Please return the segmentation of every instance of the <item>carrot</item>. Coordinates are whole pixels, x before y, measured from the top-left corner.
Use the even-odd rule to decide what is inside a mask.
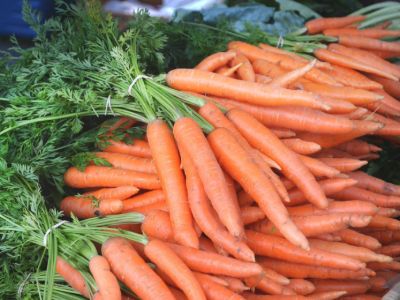
[[[369,281],[361,280],[342,280],[322,279],[313,279],[312,281],[316,288],[315,292],[319,292],[340,291],[346,291],[348,295],[352,295],[366,293],[370,287]]]
[[[202,60],[195,68],[195,69],[212,72],[213,71],[223,66],[224,66],[236,56],[236,53],[232,51],[227,51],[229,52],[218,52],[211,55]]]
[[[399,85],[397,81],[384,78],[374,75],[369,75],[370,78],[375,81],[381,84],[386,92],[392,96],[396,98],[400,98],[400,89]]]
[[[346,200],[357,199],[366,201],[371,202],[378,206],[391,208],[392,207],[396,207],[400,206],[400,197],[383,195],[368,191],[368,190],[356,187],[350,187],[346,189],[339,192],[334,195],[334,197],[342,200]]]
[[[392,261],[390,262],[372,262],[368,263],[368,268],[369,268],[376,271],[383,270],[387,270],[400,271],[400,262],[396,261]]]
[[[169,215],[167,212],[159,210],[154,210],[147,213],[142,225],[141,229],[145,235],[151,238],[155,238],[159,239],[163,241],[174,242],[172,227]]]
[[[386,59],[395,58],[399,56],[398,52],[392,51],[374,50],[368,50],[370,51],[375,55],[381,58]]]
[[[236,278],[225,276],[221,276],[221,278],[225,280],[228,284],[228,288],[234,292],[239,294],[250,289],[250,288],[245,285],[242,280]]]
[[[345,67],[377,75],[388,79],[397,80],[397,77],[380,69],[378,69],[372,66],[356,61],[349,57],[329,50],[320,48],[314,51],[314,55],[321,60],[330,62],[330,63],[338,65],[342,67]]]
[[[191,271],[185,264],[166,244],[159,240],[151,240],[145,247],[145,253],[148,258],[159,268],[168,275],[177,286],[184,292],[188,299],[207,299],[203,291],[201,286],[197,280],[195,276]]]
[[[361,294],[359,295],[353,295],[340,298],[343,300],[381,300],[382,298],[382,297],[374,295],[368,294]]]
[[[326,177],[330,178],[339,176],[340,175],[340,171],[333,167],[331,167],[323,162],[324,161],[307,156],[303,155],[299,155],[299,158],[315,177]]]
[[[399,37],[400,35],[400,30],[390,30],[371,28],[361,30],[357,29],[349,28],[340,28],[336,29],[328,29],[323,31],[324,35],[331,36],[336,36],[336,37],[345,35],[346,36],[351,36],[364,37],[376,39],[380,39],[386,37]],[[357,46],[357,48],[363,48],[358,46]]]
[[[241,64],[238,64],[230,68],[224,67],[222,67],[216,70],[216,73],[224,76],[229,77],[236,78],[235,72],[240,68]]]
[[[259,207],[253,206],[246,206],[241,208],[241,214],[244,225],[246,225],[254,223],[261,220],[265,219],[265,214]]]
[[[338,170],[341,172],[349,172],[354,171],[358,169],[367,164],[367,161],[349,158],[335,158],[337,157],[331,158],[327,158],[322,157],[317,159],[329,166]]]
[[[386,22],[379,23],[376,25],[369,28],[372,29],[385,29],[389,27],[391,24],[392,26],[392,22],[390,21],[384,21]]]
[[[142,299],[175,299],[168,287],[161,279],[146,263],[137,253],[128,241],[122,238],[109,238],[102,246],[102,255],[107,259],[110,264],[112,271],[118,279],[122,282],[138,296]]]
[[[368,235],[376,239],[381,243],[384,245],[390,244],[391,243],[400,241],[400,231],[385,230],[383,231],[377,231],[369,232]]]
[[[294,138],[290,139],[282,139],[282,142],[288,147],[295,152],[301,154],[305,155],[309,155],[319,151],[321,148],[318,144],[310,142],[307,142],[297,138]]]
[[[269,127],[282,127],[287,129],[320,133],[326,133],[331,134],[332,132],[345,133],[351,132],[355,126],[352,121],[341,118],[305,107],[287,106],[289,107],[265,107],[252,105],[224,99],[218,98],[217,102],[229,108],[238,108],[251,114],[260,122]],[[320,124],[317,126],[314,124]]]
[[[268,268],[265,264],[263,265],[262,265],[264,272],[264,276],[269,279],[275,282],[285,286],[289,284],[290,282],[290,280],[286,277],[282,275],[270,268]]]
[[[236,258],[246,261],[255,261],[254,253],[248,248],[246,244],[234,238],[224,227],[216,215],[216,213],[207,197],[205,193],[204,188],[193,161],[185,150],[179,144],[179,147],[186,176],[186,185],[188,192],[188,197],[189,203],[194,219],[206,236],[212,240],[216,246],[223,249]]]
[[[255,200],[266,215],[279,229],[286,238],[291,242],[305,249],[308,248],[306,239],[293,224],[288,217],[287,211],[281,202],[277,193],[272,185],[264,174],[252,160],[250,154],[244,150],[226,128],[217,128],[208,136],[209,142],[220,163],[225,169],[244,189]]]
[[[336,116],[338,116],[337,114],[340,114],[349,113],[354,111],[358,108],[354,104],[348,101],[339,99],[337,98],[333,98],[321,95],[319,95],[320,99],[332,108],[329,111],[330,114],[336,114]]]
[[[267,84],[271,82],[272,80],[272,78],[261,74],[255,74],[255,82],[263,84]]]
[[[270,157],[280,165],[285,176],[296,184],[305,194],[308,200],[320,207],[327,207],[327,200],[321,189],[317,184],[314,177],[295,154],[290,150],[275,136],[263,125],[250,115],[237,109],[233,109],[228,112],[228,118],[232,121],[247,140],[256,148]]]
[[[368,226],[370,228],[374,228],[382,230],[382,229],[387,230],[400,230],[400,221],[392,218],[378,215],[376,215],[375,217],[374,215]]]
[[[201,285],[207,297],[207,299],[212,300],[228,299],[233,300],[242,300],[246,299],[225,287],[217,283],[206,276],[202,274],[196,274],[197,279]]]
[[[123,201],[123,211],[128,212],[133,210],[136,208],[151,205],[155,203],[164,202],[165,200],[165,195],[163,191],[161,190],[153,190],[141,194]]]
[[[163,191],[168,205],[174,237],[177,242],[183,245],[191,247],[198,248],[198,239],[193,226],[193,222],[188,202],[184,176],[180,167],[181,163],[178,149],[175,143],[173,135],[166,122],[160,120],[156,120],[149,123],[147,127],[147,134],[150,147],[155,164],[160,178]]]
[[[193,161],[206,193],[217,213],[221,221],[227,228],[230,233],[235,237],[240,238],[244,236],[243,225],[240,217],[239,204],[235,202],[230,193],[223,173],[199,125],[193,120],[189,118],[181,118],[174,124],[174,135],[180,149],[183,149]]]
[[[314,60],[304,66],[282,75],[274,78],[272,80],[268,85],[274,87],[283,87],[283,88],[287,87],[302,77],[308,72],[315,66],[317,61],[314,58]]]
[[[362,89],[358,89],[351,87],[343,87],[329,86],[311,82],[302,82],[295,85],[302,89],[319,95],[336,99],[340,99],[348,101],[356,105],[363,105],[381,100],[383,99],[383,96],[367,90]]]
[[[384,117],[376,113],[372,116],[372,119],[377,120],[382,123],[385,124],[384,127],[376,131],[375,134],[385,136],[396,136],[400,135],[400,123]]]
[[[322,32],[326,29],[339,28],[345,27],[345,26],[363,21],[366,17],[364,16],[345,16],[347,17],[327,18],[317,18],[306,22],[305,26],[307,29],[307,33],[310,34],[314,34]]]
[[[338,231],[336,234],[340,237],[342,241],[351,245],[359,246],[364,247],[368,249],[375,250],[381,247],[381,245],[378,240],[374,238],[369,236],[350,229],[343,229],[345,230]]]
[[[360,107],[357,108],[357,109],[352,112],[344,114],[340,114],[336,115],[339,116],[352,120],[359,120],[363,117],[368,113],[368,110],[364,108]]]
[[[285,287],[265,277],[261,277],[253,276],[254,277],[249,277],[244,280],[247,286],[248,286],[252,288],[256,288],[261,291],[265,293],[275,295],[280,295],[285,293]],[[289,294],[293,295],[296,294],[292,291],[288,291],[290,292],[285,294]]]
[[[127,210],[128,211],[123,210],[123,212],[135,212],[143,214],[145,214],[145,215],[154,210],[159,210],[167,212],[169,212],[169,208],[167,202],[165,201],[160,201],[151,204],[140,206]]]
[[[270,128],[271,131],[279,138],[291,138],[296,136],[296,134],[295,132],[288,129],[278,128]]]
[[[256,254],[285,260],[290,262],[299,263],[337,268],[342,268],[348,270],[358,270],[364,267],[366,265],[357,260],[338,254],[336,254],[313,248],[308,251],[297,248],[284,239],[280,237],[263,234],[248,230],[246,232],[249,246],[253,249]]]
[[[174,244],[168,244],[172,250],[176,252],[179,256],[191,270],[210,274],[230,276],[237,278],[243,278],[253,276],[259,276],[263,271],[262,267],[255,263],[242,261],[232,258],[223,256],[215,253],[207,252],[187,247]]]
[[[299,295],[261,295],[245,292],[243,294],[246,300],[305,300],[309,298]]]
[[[288,283],[288,287],[298,294],[301,295],[307,295],[312,293],[315,289],[315,287],[310,281],[302,279],[291,279],[289,285]]]
[[[158,189],[161,187],[159,179],[155,174],[151,174],[109,167],[97,166],[89,166],[82,172],[74,167],[69,168],[64,175],[64,181],[68,186],[76,188],[110,187],[115,187],[132,185],[142,189]]]
[[[177,300],[187,300],[187,298],[184,294],[183,292],[182,294],[181,290],[178,290],[178,289],[171,286],[168,286],[172,293],[176,299]]]
[[[103,151],[108,152],[116,153],[127,154],[134,156],[146,158],[151,158],[151,152],[149,146],[147,142],[142,140],[136,139],[130,144],[126,144],[126,143],[110,139],[106,141],[106,147],[102,149]]]
[[[307,295],[307,298],[311,300],[327,300],[338,299],[338,298],[342,299],[342,296],[347,294],[347,291],[342,291],[338,290],[338,291],[317,292],[312,294]]]
[[[354,47],[369,50],[373,50],[392,51],[398,53],[400,53],[400,43],[396,42],[390,42],[382,41],[378,39],[361,36],[356,36],[340,35],[339,38],[339,43],[346,46],[350,47]]]
[[[123,209],[123,204],[122,200],[116,199],[110,199],[98,200],[90,196],[68,196],[61,201],[60,205],[60,209],[68,216],[72,215],[72,214],[78,218],[84,219],[99,216],[103,216],[117,214],[121,213]]]
[[[381,148],[375,145],[367,143],[367,142],[360,140],[353,140],[348,142],[347,142],[337,146],[338,149],[345,151],[351,154],[352,155],[361,155],[368,154],[371,152],[378,152],[382,150]]]
[[[180,90],[213,95],[219,97],[227,97],[239,101],[254,104],[274,106],[291,105],[297,105],[329,110],[329,106],[320,101],[311,93],[303,91],[296,91],[280,88],[272,88],[263,84],[239,80],[222,76],[222,75],[194,69],[177,69],[170,71],[167,75],[167,84],[173,88]]]
[[[92,191],[84,193],[83,196],[91,196],[99,200],[110,199],[115,199],[124,200],[138,193],[139,189],[133,186],[119,186],[121,187],[111,188],[105,188]]]
[[[400,216],[400,211],[396,209],[390,208],[384,208],[380,207],[378,210],[377,215],[392,218],[396,218]]]
[[[125,117],[118,117],[116,118],[115,118],[107,120],[101,124],[101,127],[105,129],[107,129],[107,134],[112,134],[113,132],[114,131],[118,129],[128,129],[134,125],[137,121],[131,118]]]
[[[369,249],[361,247],[345,244],[347,243],[323,241],[316,239],[310,239],[310,242],[313,247],[330,252],[344,255],[358,260],[364,262],[370,262],[374,261],[381,262],[389,262],[393,260],[390,257],[383,255],[376,254],[376,253]]]
[[[247,205],[252,205],[254,201],[253,199],[246,191],[242,190],[237,193],[238,197],[239,205],[242,207],[249,206]]]
[[[298,263],[293,263],[285,261],[268,258],[260,258],[260,264],[263,266],[267,266],[280,273],[288,277],[293,278],[302,279],[309,278],[332,279],[344,279],[361,278],[367,276],[373,276],[376,274],[374,272],[368,269],[361,269],[357,271],[347,270],[343,269],[331,268],[320,266],[315,266]]]
[[[82,295],[87,298],[90,298],[89,289],[82,274],[65,260],[59,256],[57,256],[56,263],[56,271],[71,287],[77,291]]]
[[[391,109],[395,110],[398,112],[400,112],[400,104],[398,100],[394,98],[383,90],[376,90],[374,92],[382,96],[382,98],[381,102],[385,105]],[[375,102],[374,105],[377,105]]]
[[[379,272],[378,275],[374,277],[369,279],[370,288],[369,291],[372,292],[382,292],[388,289],[387,284],[388,280],[392,279],[391,278],[387,279],[385,277],[379,276]]]
[[[114,167],[122,169],[131,170],[139,172],[154,174],[157,172],[154,163],[152,159],[132,156],[132,155],[118,153],[104,152],[98,152],[94,154],[98,157],[105,159],[108,162]]]
[[[400,252],[400,243],[395,243],[387,245],[381,247],[381,248],[377,250],[377,254],[378,253],[389,256],[395,257],[399,256]]]
[[[333,233],[324,233],[326,234],[321,234],[315,237],[321,240],[335,242],[341,241],[341,238],[337,235]]]
[[[89,266],[90,271],[94,278],[97,286],[98,291],[101,295],[102,299],[119,300],[121,299],[121,290],[118,281],[115,276],[111,271],[110,266],[107,260],[103,256],[97,255],[90,259]]]
[[[255,73],[251,64],[247,57],[240,53],[237,53],[235,58],[231,61],[231,68],[235,65],[241,64],[238,69],[237,72],[239,78],[246,81],[255,82]]]

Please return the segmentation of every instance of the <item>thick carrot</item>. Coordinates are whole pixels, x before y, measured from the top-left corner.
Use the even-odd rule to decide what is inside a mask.
[[[207,297],[207,299],[212,300],[228,299],[233,300],[243,300],[246,298],[244,298],[240,295],[221,285],[212,280],[207,276],[205,276],[202,274],[197,273],[196,276],[197,279],[201,285]]]
[[[159,210],[154,210],[148,213],[147,213],[142,225],[141,229],[145,235],[151,238],[155,238],[159,239],[163,241],[174,242],[172,227],[170,220],[169,214],[167,212]]]
[[[126,144],[126,143],[109,139],[106,143],[106,147],[102,150],[106,152],[111,152],[115,153],[128,154],[134,156],[142,157],[147,158],[151,158],[151,152],[149,146],[147,142],[142,140],[136,139],[130,144]]]
[[[255,288],[265,293],[273,295],[279,295],[284,294],[285,291],[285,287],[265,277],[261,277],[253,276],[254,277],[249,277],[244,280],[247,286],[254,289]],[[290,294],[294,295],[295,294],[292,290],[291,292],[285,294]]]
[[[357,199],[366,201],[371,202],[378,206],[391,208],[392,207],[396,207],[400,206],[400,197],[394,196],[389,196],[375,193],[362,188],[354,187],[350,187],[335,194],[334,193],[334,198],[345,200]]]
[[[369,268],[376,271],[385,270],[387,270],[400,271],[400,262],[396,261],[392,261],[390,262],[372,262],[368,263],[368,268]]]
[[[117,168],[131,170],[145,173],[156,174],[156,168],[152,159],[132,156],[132,155],[118,153],[104,152],[98,152],[94,154],[99,157],[104,159],[112,165],[112,166]]]
[[[349,158],[341,158],[331,157],[333,158],[325,157],[326,158],[322,157],[317,159],[329,166],[338,170],[341,172],[349,172],[354,171],[358,169],[367,164],[367,161]]]
[[[178,287],[184,292],[188,299],[194,299],[192,300],[203,299],[207,299],[203,291],[201,286],[197,280],[195,276],[182,260],[176,255],[174,251],[169,248],[165,243],[159,240],[151,240],[145,247],[145,253],[148,258],[160,269],[167,274]]]
[[[305,26],[307,29],[307,33],[310,34],[314,34],[322,32],[327,29],[337,28],[341,28],[351,24],[357,23],[362,21],[367,17],[363,16],[345,16],[347,17],[327,18],[317,18],[306,22]]]
[[[396,242],[388,245],[383,246],[376,251],[378,253],[385,255],[394,257],[398,257],[400,254],[400,243]]]
[[[347,294],[347,291],[344,291],[338,290],[336,291],[318,292],[317,292],[307,295],[307,299],[312,300],[329,300],[338,299],[338,298],[342,299],[342,295],[343,296]]]
[[[313,279],[312,281],[316,288],[315,292],[319,292],[340,291],[346,291],[348,295],[352,295],[366,293],[370,287],[369,282],[364,280],[343,280],[323,279]]]
[[[390,42],[382,41],[378,39],[360,36],[356,36],[340,35],[339,38],[339,43],[346,46],[350,47],[354,47],[369,50],[373,50],[392,51],[398,53],[400,53],[400,43],[396,42]]]
[[[301,295],[307,295],[312,293],[315,289],[315,287],[310,281],[302,279],[291,279],[289,285],[288,283],[288,287],[298,294]]]
[[[248,141],[252,145],[271,158],[279,164],[282,169],[282,171],[288,179],[294,182],[305,194],[308,200],[320,207],[326,207],[328,203],[324,194],[313,176],[296,155],[290,150],[275,136],[263,125],[250,115],[237,109],[233,109],[228,112],[228,118],[236,125],[239,130]]]
[[[136,208],[151,205],[155,203],[164,202],[165,200],[165,195],[163,191],[161,190],[153,190],[141,194],[123,201],[123,211],[128,212],[135,209]]]
[[[369,38],[378,39],[386,37],[399,37],[400,35],[400,30],[390,30],[371,28],[361,30],[353,28],[339,28],[335,29],[328,29],[323,31],[324,35],[331,36],[336,36],[336,37],[345,35],[348,36],[366,37]],[[363,48],[358,46],[357,46],[359,48]]]
[[[267,235],[248,230],[246,232],[249,246],[253,249],[256,254],[285,260],[290,262],[329,267],[336,268],[340,268],[348,270],[358,270],[363,268],[366,265],[357,260],[338,254],[332,253],[318,249],[312,248],[308,251],[301,249],[292,245],[283,238],[275,236]]]
[[[98,200],[90,196],[68,196],[62,200],[60,204],[60,208],[64,213],[65,215],[69,216],[73,214],[75,216],[82,219],[90,218],[98,216],[104,216],[116,214],[123,212],[123,201],[118,199],[110,199]]]
[[[374,272],[368,269],[363,269],[356,271],[319,266],[315,266],[298,263],[293,263],[281,260],[264,257],[260,259],[260,264],[263,266],[267,266],[276,271],[288,277],[302,279],[309,278],[332,279],[346,279],[359,278],[367,276],[373,276],[376,274]]]
[[[87,298],[90,298],[89,289],[82,274],[65,260],[59,256],[57,256],[56,263],[56,271],[71,287],[77,291],[82,295]]]
[[[97,286],[98,291],[101,295],[102,299],[119,300],[121,299],[121,290],[118,281],[115,276],[111,271],[110,266],[107,260],[103,256],[97,255],[90,259],[89,266],[90,271],[94,278]]]
[[[224,168],[236,181],[240,183],[243,188],[258,204],[267,216],[277,227],[288,240],[294,244],[306,249],[308,248],[307,241],[305,238],[289,219],[287,211],[274,188],[260,168],[253,162],[250,154],[243,149],[231,133],[226,128],[216,128],[208,137],[211,146],[219,161]]]
[[[198,248],[198,239],[194,229],[193,222],[188,202],[184,176],[181,167],[181,162],[177,146],[176,146],[173,135],[166,122],[160,120],[156,120],[149,123],[147,127],[147,136],[154,161],[161,181],[162,187],[168,206],[175,240],[180,244],[191,247]]]
[[[142,299],[149,299],[175,299],[168,287],[161,279],[146,263],[137,253],[128,241],[122,238],[109,238],[102,246],[102,255],[107,259],[111,266],[112,271],[118,279],[122,282],[138,296]]]
[[[317,152],[321,149],[320,145],[311,142],[307,142],[297,138],[293,138],[291,139],[282,139],[282,142],[292,150],[297,153],[305,155],[309,155]]]
[[[232,198],[228,188],[226,182],[223,172],[216,159],[199,125],[193,120],[189,118],[181,118],[174,124],[174,135],[180,149],[183,149],[193,161],[206,193],[217,213],[221,221],[227,228],[230,233],[234,236],[240,238],[244,236],[243,226],[240,215],[239,205]]]
[[[315,177],[326,177],[330,178],[339,176],[341,172],[337,169],[326,164],[322,161],[305,155],[298,155],[300,159]]]
[[[246,207],[241,207],[241,214],[244,225],[246,225],[254,223],[261,220],[265,219],[265,214],[259,207],[255,206],[244,206]]]
[[[311,93],[303,91],[297,91],[281,88],[272,88],[262,84],[234,79],[210,72],[192,69],[176,69],[169,72],[166,79],[169,86],[176,89],[186,91],[209,94],[214,96],[231,98],[238,101],[254,104],[274,106],[293,105],[298,105],[321,109],[329,110],[329,106],[320,101]]]
[[[115,187],[131,185],[143,189],[157,189],[161,188],[161,185],[157,175],[128,170],[109,167],[97,166],[89,166],[82,172],[74,167],[69,168],[64,175],[64,181],[68,186],[76,188],[110,187]]]
[[[381,243],[384,245],[387,245],[393,242],[399,242],[400,240],[400,231],[397,231],[385,230],[383,231],[377,231],[369,232],[368,235],[376,239]]]
[[[196,222],[205,235],[211,239],[217,247],[220,247],[236,258],[247,261],[255,261],[254,253],[248,248],[246,244],[236,239],[227,231],[218,218],[215,211],[212,207],[205,193],[204,188],[195,166],[185,149],[179,145],[184,169],[186,176],[186,185],[188,192],[188,198],[190,207],[194,218]]]
[[[386,92],[392,96],[396,98],[400,98],[400,88],[398,82],[396,81],[380,77],[380,76],[373,75],[369,75],[370,78],[375,81],[381,84]]]
[[[117,199],[124,200],[138,193],[139,189],[133,186],[119,186],[121,187],[111,188],[105,188],[92,191],[84,193],[83,196],[91,196],[99,200],[110,199]]]
[[[223,66],[224,66],[236,56],[236,53],[232,51],[227,51],[229,52],[218,52],[211,55],[202,60],[195,68],[196,69],[206,71],[213,71]]]
[[[400,230],[400,221],[392,218],[379,215],[375,215],[372,219],[368,226],[368,228],[374,228],[382,230]]]
[[[346,229],[339,231],[335,234],[340,237],[342,241],[351,245],[359,246],[364,247],[368,249],[375,250],[381,247],[381,245],[378,240],[374,238],[369,236],[350,229]]]
[[[252,276],[259,276],[262,274],[263,270],[261,266],[252,262],[246,262],[214,253],[199,250],[174,244],[168,244],[188,266],[192,270],[210,274],[230,276],[237,278],[244,278]]]
[[[237,53],[236,57],[230,62],[232,68],[235,65],[241,64],[238,69],[237,72],[239,78],[246,81],[255,82],[255,73],[251,64],[247,57],[240,53]]]
[[[275,77],[268,85],[274,87],[281,87],[285,88],[295,82],[302,77],[314,67],[317,61],[315,60],[314,60],[304,66],[287,73],[280,76]]]

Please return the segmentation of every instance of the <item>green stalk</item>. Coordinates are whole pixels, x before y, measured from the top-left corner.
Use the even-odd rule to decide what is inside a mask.
[[[351,16],[364,15],[369,13],[375,10],[380,10],[378,9],[384,8],[389,6],[398,5],[398,2],[392,1],[385,1],[383,2],[374,4],[367,6],[355,11],[348,16]]]
[[[382,15],[378,17],[372,19],[368,19],[360,23],[359,29],[362,29],[367,28],[376,24],[378,24],[385,21],[394,19],[399,18],[400,18],[400,11],[394,11],[396,12],[385,14],[387,15]]]

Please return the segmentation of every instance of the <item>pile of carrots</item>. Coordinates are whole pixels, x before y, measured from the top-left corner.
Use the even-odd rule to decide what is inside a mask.
[[[317,20],[308,24],[309,33],[339,34],[339,44],[330,44],[327,49],[316,50],[315,56],[321,60],[309,61],[301,56],[266,45],[253,46],[242,42],[230,42],[227,52],[216,53],[206,58],[193,69],[176,69],[167,74],[167,82],[171,87],[205,100],[197,112],[215,128],[205,134],[193,118],[182,117],[175,122],[172,129],[162,120],[151,121],[146,128],[146,137],[128,144],[113,138],[112,129],[108,134],[106,147],[93,155],[108,162],[111,166],[97,165],[93,162],[82,171],[72,166],[65,174],[65,182],[69,187],[86,190],[83,194],[64,198],[60,205],[65,214],[83,218],[130,212],[145,214],[144,223],[121,228],[145,234],[150,241],[144,245],[113,237],[101,246],[108,278],[95,277],[98,290],[95,299],[129,299],[119,288],[118,280],[141,299],[351,299],[380,299],[387,290],[389,281],[400,269],[400,220],[400,187],[371,176],[359,170],[371,160],[378,158],[381,148],[361,138],[368,135],[376,139],[387,139],[398,143],[400,107],[400,67],[385,60],[380,50],[400,56],[399,44],[390,42],[391,48],[368,48],[360,41],[380,37],[366,31],[352,39],[343,38],[356,30],[336,27],[351,25],[360,19],[336,21]],[[89,298],[84,280],[77,272],[64,272],[58,271],[72,287]],[[112,128],[124,130],[137,125],[134,119],[120,118]]]

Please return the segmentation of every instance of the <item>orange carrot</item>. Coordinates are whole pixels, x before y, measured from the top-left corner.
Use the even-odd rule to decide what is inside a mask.
[[[382,231],[377,231],[369,232],[368,235],[378,240],[378,241],[384,245],[390,244],[391,243],[400,241],[400,231],[393,231],[386,230]]]
[[[392,96],[396,98],[400,98],[400,88],[398,82],[396,81],[380,77],[380,76],[373,75],[369,75],[370,78],[375,81],[381,84],[386,92]]]
[[[341,239],[342,241],[351,245],[359,246],[364,247],[368,249],[375,250],[381,247],[381,245],[378,240],[374,238],[369,236],[350,229],[345,229],[336,233]]]
[[[240,67],[240,64],[237,65],[230,68],[226,67],[222,67],[216,70],[216,73],[224,76],[229,77],[236,78],[236,73],[235,75],[236,70]]]
[[[127,240],[120,238],[109,238],[102,246],[102,255],[107,259],[111,266],[111,270],[120,281],[121,281],[139,297],[144,300],[157,299],[175,299],[173,295],[166,285],[161,279],[146,263],[137,253],[135,250]]]
[[[288,283],[288,287],[300,295],[306,295],[310,294],[315,290],[315,286],[309,281],[302,279],[291,279],[289,285]]]
[[[291,138],[296,136],[296,134],[295,132],[288,129],[278,128],[270,128],[270,129],[277,137],[282,138]]]
[[[244,225],[246,225],[254,223],[261,220],[265,219],[265,214],[259,207],[253,206],[246,206],[241,208],[241,214]]]
[[[238,69],[237,72],[239,78],[246,81],[255,82],[255,73],[251,64],[247,57],[240,53],[237,53],[236,57],[231,61],[231,68],[235,65],[241,64]]]
[[[205,71],[209,71],[211,72],[223,66],[224,66],[236,56],[236,53],[232,51],[227,51],[229,52],[218,52],[211,55],[202,60],[195,68],[196,69]]]
[[[330,178],[339,176],[340,175],[340,171],[335,168],[330,166],[326,164],[322,161],[308,156],[302,155],[298,155],[301,160],[304,164],[310,171],[315,177],[326,177]]]
[[[290,282],[290,280],[286,277],[282,275],[270,268],[268,268],[265,264],[263,265],[262,265],[264,272],[264,276],[269,279],[275,282],[285,286],[289,284]]]
[[[89,293],[89,289],[82,274],[65,260],[59,256],[57,256],[56,263],[56,271],[71,287],[77,291],[82,295],[87,298],[90,298]]]
[[[75,216],[82,219],[90,218],[98,216],[105,216],[109,215],[118,214],[122,212],[123,208],[123,201],[118,199],[110,199],[98,200],[90,196],[68,196],[62,200],[60,204],[60,208],[64,213],[65,215],[69,216],[73,214]]]
[[[238,192],[238,198],[239,204],[242,208],[243,207],[253,204],[254,200],[253,199],[246,191],[242,190]]]
[[[343,280],[321,279],[313,279],[312,281],[316,288],[315,292],[341,291],[346,291],[348,295],[350,295],[366,293],[370,287],[368,281],[362,280]]]
[[[246,299],[244,298],[238,294],[223,286],[210,279],[209,277],[202,274],[197,273],[196,276],[197,279],[201,285],[207,297],[207,299],[212,300],[228,299],[233,300],[242,300]]]
[[[307,295],[307,299],[314,300],[329,300],[338,299],[338,298],[342,299],[342,296],[347,294],[347,291],[342,291],[338,290],[338,291],[317,292],[312,294]]]
[[[400,230],[400,221],[392,218],[379,215],[375,215],[372,219],[368,226],[368,228],[374,228],[382,230]]]
[[[250,289],[250,288],[245,285],[241,279],[225,276],[219,276],[223,279],[228,283],[228,288],[234,292],[239,294]]]
[[[322,32],[327,29],[337,28],[341,28],[351,24],[357,23],[362,21],[367,17],[363,16],[345,16],[347,17],[327,18],[317,18],[306,22],[305,26],[307,29],[307,33],[310,34],[314,34]]]
[[[84,193],[83,196],[91,196],[99,200],[110,199],[117,199],[124,200],[138,193],[139,189],[133,186],[119,186],[121,187],[111,188],[105,188],[92,191]]]
[[[352,112],[348,113],[340,114],[337,115],[351,120],[359,120],[363,117],[368,113],[368,110],[364,108],[360,107],[357,108],[357,109]]]
[[[163,190],[168,206],[175,240],[180,244],[191,247],[198,248],[198,239],[193,226],[193,222],[188,202],[184,176],[180,167],[181,163],[178,149],[175,143],[173,135],[166,122],[160,120],[156,120],[149,123],[147,127],[147,134],[150,147],[161,182]]]
[[[140,206],[130,209],[127,211],[122,210],[124,211],[122,212],[135,212],[143,214],[145,214],[145,215],[154,210],[159,210],[167,212],[169,212],[169,207],[166,201],[160,201],[151,204]]]
[[[338,170],[341,172],[349,172],[354,171],[358,169],[367,164],[367,161],[349,158],[335,158],[337,157],[331,158],[327,158],[322,157],[317,159],[329,166]]]
[[[167,212],[159,210],[154,210],[148,213],[147,213],[142,225],[141,229],[145,235],[151,238],[155,238],[159,239],[163,241],[174,242],[172,227],[170,220],[169,214]]]
[[[123,201],[123,210],[124,212],[128,212],[133,210],[136,208],[151,205],[155,203],[164,202],[165,200],[165,195],[163,191],[161,190],[153,190],[141,194]]]
[[[255,74],[255,82],[259,83],[266,84],[270,83],[272,80],[272,78],[261,74]]]
[[[106,152],[119,153],[124,154],[128,154],[134,156],[147,158],[151,158],[151,152],[148,143],[142,140],[136,139],[130,144],[126,144],[126,143],[110,139],[106,141],[106,147],[102,150]]]
[[[361,155],[368,154],[371,152],[378,152],[382,150],[381,148],[375,145],[367,143],[367,142],[360,140],[353,140],[348,142],[347,142],[337,146],[338,149],[345,151],[351,154],[352,155]]]
[[[193,120],[189,118],[181,118],[174,124],[174,135],[180,149],[183,149],[193,161],[206,193],[217,213],[221,221],[227,228],[230,233],[234,236],[240,238],[244,236],[243,227],[240,215],[239,205],[232,198],[226,183],[224,175],[199,125]]]
[[[118,153],[104,152],[98,152],[94,154],[99,157],[104,159],[112,165],[112,166],[117,168],[131,170],[145,173],[156,174],[156,169],[154,163],[152,159],[146,158],[136,157],[131,155]]]
[[[400,271],[400,262],[396,261],[392,261],[390,262],[372,262],[368,263],[368,268],[369,268],[376,271],[385,270],[387,270]]]
[[[262,295],[245,292],[243,294],[246,300],[304,300],[308,299],[307,297],[299,295]]]
[[[400,243],[396,242],[388,245],[383,246],[379,249],[377,250],[377,254],[378,253],[389,256],[396,257],[400,255]]]
[[[379,207],[378,212],[377,210],[377,215],[382,216],[383,216],[391,218],[396,218],[400,216],[400,211],[398,209],[388,208]]]
[[[369,294],[366,294],[362,293],[364,294],[347,296],[340,298],[343,300],[381,300],[382,298],[383,297]]]
[[[90,271],[94,278],[97,286],[98,292],[101,295],[102,299],[119,300],[121,299],[121,290],[118,281],[115,276],[111,271],[110,266],[107,260],[103,256],[97,255],[90,259],[89,266]]]
[[[294,246],[281,237],[262,234],[254,231],[247,230],[246,233],[249,246],[253,249],[256,254],[285,260],[286,261],[297,263],[301,263],[335,268],[340,268],[348,270],[358,270],[366,266],[364,264],[357,260],[338,254],[336,254],[313,248],[307,251]]]
[[[336,36],[336,37],[345,35],[348,36],[366,37],[369,38],[378,39],[386,37],[399,37],[400,35],[400,31],[398,30],[390,30],[371,28],[361,30],[352,28],[339,28],[337,29],[328,29],[323,31],[324,35],[331,36]],[[363,48],[358,46],[357,46],[357,48]]]
[[[131,118],[125,117],[119,117],[115,118],[107,120],[101,124],[101,127],[105,129],[107,129],[107,134],[112,134],[114,130],[121,129],[128,129],[134,125],[137,121]]]
[[[338,115],[336,114],[340,114],[349,113],[354,111],[358,108],[356,106],[349,101],[333,98],[327,96],[319,95],[320,99],[332,108],[329,111],[329,113]]]
[[[400,197],[383,195],[368,191],[368,190],[356,187],[350,187],[346,189],[339,192],[334,195],[335,198],[345,200],[357,199],[366,201],[371,202],[378,206],[391,208],[392,207],[396,207],[400,206]]]
[[[350,47],[354,47],[369,50],[373,50],[392,51],[398,53],[400,53],[400,43],[396,42],[390,42],[382,41],[378,39],[361,36],[356,36],[340,35],[339,38],[339,43],[346,46]]]
[[[302,77],[314,67],[317,61],[315,60],[314,60],[304,66],[287,73],[280,76],[275,77],[268,85],[274,87],[287,87]]]
[[[260,277],[262,278],[255,276],[251,277],[245,278],[245,284],[251,288],[256,288],[261,291],[265,293],[275,295],[280,295],[285,293],[283,292],[285,292],[285,287],[265,277]],[[292,290],[290,293],[286,293],[284,294],[295,294]]]
[[[64,181],[68,186],[76,188],[110,187],[115,187],[131,185],[144,189],[158,189],[161,187],[159,179],[155,174],[151,174],[109,167],[97,166],[89,166],[82,172],[74,167],[69,168],[64,175]]]
[[[282,142],[288,147],[295,152],[300,154],[307,155],[312,154],[321,150],[321,148],[318,144],[310,142],[307,142],[297,138],[294,138],[290,139],[282,139]]]

